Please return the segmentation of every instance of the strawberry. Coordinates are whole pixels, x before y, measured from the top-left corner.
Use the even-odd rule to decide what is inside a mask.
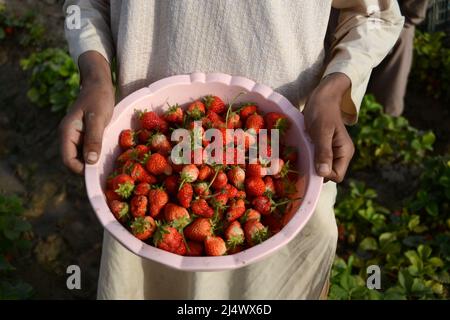
[[[234,248],[243,244],[245,239],[244,234],[244,232],[239,221],[233,221],[225,230],[224,235],[226,240],[227,247],[230,249],[234,249]]]
[[[168,130],[168,126],[167,122],[160,117],[159,116],[156,112],[151,111],[149,112],[143,112],[139,113],[139,118],[140,124],[143,129],[152,130],[157,130],[161,132],[166,133]]]
[[[169,109],[165,112],[164,117],[164,118],[167,122],[180,125],[183,121],[184,115],[183,109],[177,104],[174,105],[169,107]]]
[[[146,157],[148,157],[150,150],[150,149],[147,145],[139,144],[134,149],[136,160],[143,162],[145,162]]]
[[[207,111],[206,116],[202,118],[202,125],[206,128],[217,128],[224,127],[225,125],[223,118],[215,112],[213,111]]]
[[[225,111],[226,109],[225,103],[218,97],[216,96],[208,95],[203,98],[204,105],[205,105],[208,111],[212,111],[217,113],[218,114],[219,114]]]
[[[182,234],[175,228],[170,226],[164,225],[159,225],[157,222],[157,229],[153,237],[153,241],[155,246],[163,250],[180,255],[185,255],[187,251],[186,245],[183,238]]]
[[[247,195],[252,196],[260,196],[264,194],[265,190],[265,184],[262,178],[258,177],[247,177],[245,181],[245,187]]]
[[[171,151],[171,145],[168,139],[164,134],[157,132],[150,137],[149,142],[150,149],[155,152],[159,153],[165,156]]]
[[[108,189],[108,190],[105,191],[105,195],[108,203],[114,200],[120,200],[123,198],[119,195],[113,190]]]
[[[240,128],[242,127],[242,123],[240,119],[240,116],[235,112],[230,112],[230,114],[228,116],[226,124],[226,127],[230,129],[235,129]]]
[[[160,212],[163,207],[168,203],[169,199],[169,197],[165,190],[161,187],[156,187],[158,188],[151,189],[148,194],[149,200],[150,198],[149,208],[150,214],[152,217],[156,217]]]
[[[220,193],[211,199],[211,203],[214,209],[215,208],[219,207],[217,208],[223,209],[226,205],[228,201],[228,197],[226,193]]]
[[[284,134],[288,129],[289,127],[289,123],[288,118],[284,115],[277,112],[270,112],[265,115],[264,119],[268,130],[273,129],[278,129],[280,133],[280,136]]]
[[[122,130],[119,136],[119,146],[123,149],[125,150],[134,147],[136,144],[135,134],[132,130],[128,129],[126,130]]]
[[[227,172],[227,176],[230,183],[240,190],[244,188],[244,184],[246,173],[241,167],[237,166],[236,166]]]
[[[220,190],[225,187],[228,181],[227,176],[222,170],[218,171],[214,180],[212,184],[212,187],[216,190]]]
[[[238,191],[235,187],[230,184],[227,184],[223,190],[229,199],[231,199],[236,197],[238,193]]]
[[[144,241],[152,237],[156,229],[156,225],[155,221],[152,217],[148,216],[144,216],[146,217],[137,217],[131,224],[131,229],[134,236],[139,239],[143,241]]]
[[[198,180],[203,181],[207,180],[214,174],[214,170],[209,166],[205,164],[204,164],[202,165],[201,166],[199,170],[198,179]]]
[[[291,162],[289,163],[295,164],[297,163],[298,155],[298,151],[295,147],[289,146],[284,146],[282,149],[282,158],[287,162]]]
[[[269,176],[267,176],[263,178],[265,185],[265,190],[264,194],[265,194],[270,197],[272,197],[275,193],[275,187],[273,179]]]
[[[278,197],[285,197],[296,193],[296,189],[295,184],[290,182],[287,178],[282,178],[278,179],[274,179],[275,192]]]
[[[201,256],[203,255],[204,247],[202,242],[191,241],[187,241],[187,251],[186,255],[189,256]]]
[[[164,185],[166,190],[170,195],[174,195],[178,192],[179,186],[179,177],[176,175],[169,175],[164,181]]]
[[[245,224],[247,221],[254,220],[260,221],[261,217],[261,214],[257,211],[254,209],[248,209],[240,219],[239,219],[242,224]]]
[[[189,223],[190,217],[189,213],[188,212],[185,208],[179,206],[172,203],[169,203],[165,205],[164,210],[164,216],[166,221],[169,222],[177,222],[177,224],[181,226],[185,226]]]
[[[228,222],[232,222],[240,218],[245,212],[246,211],[245,204],[244,200],[240,199],[236,199],[238,200],[231,200],[230,206],[229,207],[226,213],[226,221]]]
[[[193,188],[196,195],[201,196],[208,196],[210,193],[209,187],[207,182],[199,182],[195,184],[194,184]]]
[[[281,230],[283,226],[279,218],[272,214],[271,215],[267,215],[263,217],[263,222],[268,228],[268,229],[272,235],[277,233]]]
[[[186,112],[191,119],[196,120],[200,120],[204,115],[206,111],[205,108],[205,106],[202,101],[198,100],[197,100],[188,105]]]
[[[211,218],[214,214],[214,210],[210,207],[205,199],[200,198],[193,201],[192,200],[191,206],[192,212],[197,215],[200,216],[207,218]]]
[[[149,143],[148,142],[148,141],[151,135],[151,131],[150,131],[146,129],[142,129],[138,131],[138,141],[143,144]]]
[[[145,182],[142,182],[135,186],[134,193],[134,195],[140,195],[145,196],[143,195],[147,196],[151,188],[150,184]]]
[[[264,226],[261,222],[251,219],[253,220],[248,220],[244,225],[244,232],[246,241],[248,245],[252,246],[260,243],[267,239],[269,234],[268,232],[268,228]]]
[[[240,116],[242,120],[242,121],[246,121],[247,118],[251,115],[257,113],[258,109],[256,105],[251,103],[249,103],[242,105],[240,108]]]
[[[146,164],[146,168],[151,174],[158,175],[165,174],[170,176],[172,172],[172,168],[164,156],[158,153],[152,153],[148,158]]]
[[[134,163],[129,167],[127,168],[126,172],[137,182],[144,182],[149,184],[153,184],[157,181],[155,177],[147,172],[142,166],[142,165],[138,163]]]
[[[259,212],[263,215],[267,215],[271,213],[272,209],[272,205],[271,201],[268,197],[264,196],[257,196],[252,200],[252,204],[253,208]]]
[[[246,194],[244,190],[238,190],[236,194],[235,198],[245,199],[246,198]]]
[[[198,218],[188,225],[184,230],[184,234],[186,238],[195,241],[204,241],[208,236],[212,236],[212,225],[210,219],[206,218]]]
[[[193,189],[191,184],[189,183],[185,183],[179,190],[177,194],[177,198],[181,206],[185,208],[189,208],[193,197]]]
[[[190,183],[196,181],[199,175],[199,169],[193,164],[188,164],[190,165],[185,165],[182,170],[181,173],[180,178],[181,176],[181,181],[180,188],[185,182]]]
[[[135,161],[137,160],[137,151],[132,148],[133,149],[128,149],[122,153],[117,157],[117,162],[120,164],[122,164],[130,160]]]
[[[260,129],[262,129],[265,127],[264,118],[260,115],[256,113],[249,116],[246,121],[245,127],[248,129],[252,129],[256,132],[254,133],[258,133]]]
[[[246,172],[245,170],[246,177],[262,177],[264,172],[263,167],[258,163],[254,164],[248,164],[246,167]]]
[[[227,250],[225,242],[221,237],[213,236],[208,236],[204,241],[204,245],[206,254],[209,256],[220,256],[225,254]]]
[[[130,203],[131,208],[131,212],[134,217],[140,217],[145,216],[147,209],[148,200],[146,196],[133,196]]]
[[[126,174],[119,174],[113,179],[112,184],[112,189],[119,195],[124,199],[125,199],[129,198],[132,194],[134,189],[134,179],[130,176]]]
[[[111,200],[113,201],[109,202],[109,206],[112,212],[116,219],[122,222],[126,221],[126,220],[129,216],[129,207],[127,203],[117,200]]]

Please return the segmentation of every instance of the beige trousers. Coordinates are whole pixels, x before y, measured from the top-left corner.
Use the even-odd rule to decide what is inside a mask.
[[[234,271],[210,272],[188,272],[173,270],[155,262],[144,260],[130,252],[119,243],[109,234],[105,231],[98,289],[98,299],[319,299],[329,277],[330,271],[335,254],[337,242],[337,229],[333,208],[336,196],[336,183],[328,182],[324,186],[314,214],[303,230],[286,246],[264,260]]]

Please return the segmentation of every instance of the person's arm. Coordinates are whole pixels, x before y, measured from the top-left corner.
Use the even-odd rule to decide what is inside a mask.
[[[309,97],[304,110],[306,128],[315,145],[315,164],[317,173],[328,180],[339,182],[343,180],[354,151],[354,146],[344,124],[354,124],[357,119],[357,114],[368,83],[371,71],[388,53],[398,39],[404,20],[401,15],[396,1],[333,0],[333,6],[340,10],[339,22],[335,34],[335,40],[332,47],[331,59],[324,73],[322,81]],[[381,11],[370,13],[377,5]]]
[[[81,29],[66,29],[66,36],[72,57],[78,65],[81,78],[81,88],[79,96],[60,124],[60,149],[63,162],[69,169],[78,174],[82,174],[84,170],[84,163],[96,163],[101,150],[103,132],[110,120],[113,112],[114,102],[114,91],[109,63],[113,56],[113,52],[108,17],[109,1],[81,1],[65,1],[64,11],[71,5],[78,5],[81,11]]]

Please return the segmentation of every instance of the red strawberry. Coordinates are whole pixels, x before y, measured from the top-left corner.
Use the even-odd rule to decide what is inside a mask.
[[[138,131],[138,139],[140,143],[144,144],[148,143],[148,141],[151,135],[151,131],[150,131],[146,129],[142,129]]]
[[[237,221],[233,221],[225,230],[224,234],[225,238],[227,241],[226,243],[229,249],[233,249],[243,244],[245,239],[244,236],[244,232],[242,228],[240,223]]]
[[[145,182],[149,184],[153,184],[157,181],[155,177],[147,172],[142,166],[141,164],[137,163],[133,163],[128,169],[127,171],[133,179],[137,182]]]
[[[188,241],[187,244],[187,251],[186,255],[189,256],[201,256],[203,255],[204,247],[202,242],[190,241]]]
[[[113,190],[108,189],[108,190],[105,191],[105,195],[108,203],[114,200],[120,200],[123,198],[119,195]]]
[[[130,203],[131,207],[131,212],[134,217],[136,217],[145,216],[147,209],[148,200],[146,196],[133,196]]]
[[[227,176],[223,171],[219,171],[216,176],[212,184],[212,187],[217,190],[219,190],[225,187],[228,181]]]
[[[250,220],[255,220],[260,221],[261,217],[261,214],[257,211],[254,209],[248,209],[240,219],[240,222],[243,224]]]
[[[297,162],[298,155],[298,151],[295,147],[289,146],[284,146],[282,149],[282,157],[287,163],[288,161],[292,164],[296,164]]]
[[[237,198],[244,199],[246,198],[246,194],[244,190],[238,190],[238,192],[237,192],[235,197]]]
[[[169,200],[169,196],[168,195],[164,189],[160,187],[152,189],[151,189],[148,194],[149,200],[150,200],[149,207],[150,214],[152,217],[156,217],[160,212],[163,207],[167,204]]]
[[[240,199],[236,200],[232,200],[226,214],[226,220],[227,222],[231,222],[236,220],[240,218],[244,213],[246,211],[245,204],[244,200]]]
[[[269,176],[265,176],[267,177],[264,177],[265,189],[265,194],[271,197],[271,196],[275,194],[275,187],[273,179]]]
[[[124,222],[129,216],[129,207],[127,203],[118,200],[114,200],[108,203],[111,210],[116,219],[122,222]]]
[[[190,183],[196,181],[199,175],[199,169],[193,164],[188,164],[190,165],[185,165],[182,170],[180,175],[181,179],[181,184],[182,186],[185,182]]]
[[[199,218],[195,220],[184,229],[184,234],[186,238],[195,241],[204,241],[208,236],[212,236],[212,225],[210,219],[206,218]]]
[[[142,182],[137,185],[136,186],[134,190],[134,195],[140,195],[147,196],[151,188],[150,184],[145,182]]]
[[[277,233],[281,230],[283,226],[279,218],[272,214],[271,215],[267,215],[263,217],[263,222],[268,228],[268,229],[272,235]]]
[[[245,171],[246,177],[262,177],[264,172],[263,168],[262,168],[261,164],[257,163],[255,164],[248,164]]]
[[[242,120],[242,121],[246,121],[247,118],[251,115],[257,113],[258,109],[256,105],[251,103],[247,103],[247,104],[242,105],[240,109],[240,116]]]
[[[177,104],[174,105],[169,107],[169,109],[165,112],[164,117],[165,120],[170,123],[177,124],[182,124],[184,115],[184,113],[181,107]]]
[[[260,196],[264,194],[265,190],[265,184],[262,178],[258,177],[247,177],[245,181],[245,187],[247,195],[252,196]]]
[[[174,253],[180,255],[185,255],[187,250],[183,237],[179,231],[175,228],[170,226],[164,225],[157,225],[157,229],[153,237],[154,245],[159,248],[166,251]]]
[[[195,184],[193,186],[195,194],[199,196],[208,196],[210,193],[210,191],[208,187],[208,183],[204,182],[199,182]]]
[[[119,145],[123,150],[128,149],[134,147],[136,144],[135,138],[135,134],[132,130],[128,129],[123,131],[122,130],[119,136]]]
[[[265,196],[257,196],[252,200],[252,204],[253,208],[259,212],[263,215],[269,215],[272,210],[272,204],[269,198]]]
[[[179,184],[179,177],[176,175],[170,175],[172,176],[168,176],[164,181],[164,185],[166,189],[166,190],[169,194],[174,195],[178,192]]]
[[[233,186],[229,184],[227,184],[223,190],[227,195],[229,199],[235,198],[238,194],[238,190]]]
[[[149,154],[150,150],[151,149],[147,146],[142,144],[135,146],[134,150],[136,158],[139,161],[144,161]]]
[[[227,174],[228,179],[232,185],[234,185],[237,189],[241,189],[240,190],[244,188],[244,184],[246,173],[241,167],[237,166],[236,166],[229,170]]]
[[[132,194],[134,189],[134,179],[130,176],[126,174],[119,174],[113,179],[112,184],[112,189],[119,195],[124,199],[125,199],[129,198]]]
[[[235,112],[230,112],[229,116],[228,114],[228,119],[226,125],[227,128],[232,129],[242,128],[242,123],[240,119],[240,116]]]
[[[248,244],[248,245],[252,246],[260,243],[267,239],[269,234],[268,235],[268,230],[261,222],[252,219],[247,221],[244,226],[244,230],[245,238]]]
[[[166,133],[168,130],[168,126],[167,122],[160,117],[159,116],[156,112],[151,111],[149,112],[143,112],[139,114],[139,118],[140,122],[142,128],[149,130],[157,130],[161,132]]]
[[[133,149],[128,149],[122,153],[117,157],[117,162],[120,164],[122,164],[130,160],[135,161],[137,160],[137,154],[136,150],[132,148]]]
[[[225,254],[227,250],[225,242],[221,237],[213,236],[208,236],[204,241],[204,245],[206,254],[209,256],[220,256]]]
[[[220,206],[226,206],[226,205],[228,201],[228,197],[226,193],[220,193],[211,199],[211,202],[214,203],[213,207]]]
[[[158,153],[154,153],[149,156],[147,161],[146,164],[146,168],[151,174],[158,175],[165,174],[170,176],[172,172],[172,168],[164,156]]]
[[[212,111],[217,113],[218,114],[219,114],[225,111],[226,109],[225,103],[218,97],[216,96],[208,95],[203,98],[204,105],[205,105],[208,111]]]
[[[249,116],[246,121],[246,128],[248,129],[252,129],[256,132],[254,133],[258,133],[260,129],[262,129],[265,127],[264,118],[260,115],[256,113]]]
[[[283,178],[279,179],[274,179],[274,183],[276,195],[281,198],[286,197],[295,193],[296,193],[296,189],[295,184],[290,182],[287,178]]]
[[[171,151],[171,145],[169,141],[165,135],[161,133],[155,133],[150,137],[149,142],[151,150],[155,152],[159,153],[165,156],[166,155]]]
[[[203,181],[207,180],[214,174],[214,170],[209,166],[205,164],[204,164],[199,168],[198,180]]]
[[[210,207],[205,199],[200,198],[193,201],[192,200],[191,206],[192,212],[197,215],[200,216],[207,218],[211,218],[214,214],[214,210]]]
[[[156,225],[155,221],[152,217],[148,216],[144,216],[146,217],[138,217],[132,222],[131,227],[132,232],[135,237],[143,241],[144,241],[152,237],[156,229]]]
[[[270,112],[265,115],[264,119],[268,130],[273,129],[277,129],[280,131],[280,135],[283,135],[289,127],[289,123],[288,119],[285,115],[275,112]]]
[[[217,128],[224,127],[225,125],[223,118],[215,112],[213,111],[208,111],[205,117],[202,118],[202,125],[206,128]]]
[[[206,111],[205,109],[205,105],[199,100],[196,100],[187,107],[187,111],[186,112],[192,120],[199,120],[202,118]]]
[[[193,197],[193,189],[191,184],[189,183],[185,183],[179,190],[177,194],[177,198],[181,206],[185,208],[189,208]]]
[[[185,208],[179,206],[172,203],[168,203],[164,208],[164,216],[166,221],[169,222],[178,222],[178,225],[183,226],[187,225],[189,223],[190,217],[190,216],[188,212]]]

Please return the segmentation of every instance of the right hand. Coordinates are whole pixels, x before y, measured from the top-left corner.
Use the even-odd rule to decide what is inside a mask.
[[[111,119],[113,113],[114,103],[114,90],[112,84],[90,83],[86,83],[82,88],[78,97],[68,113],[63,119],[60,125],[60,144],[62,159],[65,166],[75,173],[79,174],[83,174],[84,168],[84,163],[92,164],[97,162],[101,150],[103,133],[105,128]]]

